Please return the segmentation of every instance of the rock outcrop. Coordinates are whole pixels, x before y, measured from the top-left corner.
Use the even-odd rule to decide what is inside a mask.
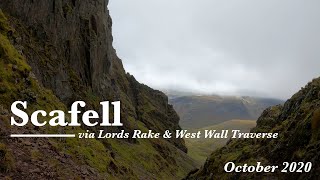
[[[178,123],[179,119],[173,112],[173,108],[168,105],[168,99],[162,92],[154,90],[137,82],[132,76],[126,74],[121,61],[117,56],[112,44],[113,39],[111,30],[112,22],[107,6],[109,1],[103,0],[87,0],[83,1],[71,0],[45,0],[41,2],[2,0],[0,6],[5,13],[8,14],[10,23],[21,37],[13,38],[13,44],[21,50],[28,63],[32,67],[32,71],[40,82],[45,87],[52,90],[57,97],[63,102],[68,105],[75,101],[82,99],[87,101],[91,106],[95,106],[96,100],[122,100],[122,114],[124,120],[130,119],[141,120],[139,114],[146,111],[143,106],[147,106],[147,103],[155,107],[152,113],[161,115],[154,123],[143,121],[154,127],[146,127],[158,131],[163,130],[162,124],[165,123],[164,127],[171,129],[179,128]],[[134,122],[124,123],[127,130],[136,127]],[[174,143],[184,151],[186,151],[182,140]],[[150,122],[154,120],[149,118]],[[169,124],[173,126],[165,126]],[[134,127],[127,127],[130,125]]]

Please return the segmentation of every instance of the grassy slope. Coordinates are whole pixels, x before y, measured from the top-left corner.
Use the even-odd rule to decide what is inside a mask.
[[[186,143],[187,146],[189,150],[188,152],[189,156],[193,158],[199,165],[204,163],[204,162],[209,155],[214,150],[221,147],[227,143],[228,139],[208,139],[202,138],[200,139],[185,139]],[[198,129],[190,129],[190,131],[195,132],[199,131],[200,130],[203,134],[204,130],[217,130],[217,132],[221,131],[222,130],[229,130],[238,129],[242,131],[243,132],[249,132],[251,128],[252,128],[256,125],[256,121],[250,120],[230,120],[219,124]]]

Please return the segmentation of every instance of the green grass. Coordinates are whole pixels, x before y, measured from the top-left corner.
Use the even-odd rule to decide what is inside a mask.
[[[185,167],[193,164],[192,160],[178,150],[172,145],[162,139],[139,139],[137,144],[131,144],[114,139],[110,139],[109,142],[117,155],[115,159],[120,166],[130,167],[134,171],[137,176],[132,176],[131,179],[140,179],[151,178],[164,179],[181,178],[185,176],[187,172],[184,171],[185,168],[192,168],[190,167]],[[164,154],[159,153],[155,148],[159,147]],[[172,163],[167,162],[171,159]]]
[[[199,139],[185,139],[186,145],[188,148],[188,155],[196,161],[198,165],[199,165],[203,164],[207,157],[215,150],[221,147],[227,143],[228,139],[216,139],[210,138],[204,139],[206,138],[203,138]],[[256,125],[256,121],[248,120],[231,120],[219,124],[198,129],[189,129],[190,132],[194,132],[201,131],[203,136],[205,130],[217,130],[217,132],[221,131],[222,130],[230,130],[228,131],[235,129],[241,130],[243,132],[249,132],[251,128],[252,128]],[[229,135],[230,137],[230,133],[229,131]]]

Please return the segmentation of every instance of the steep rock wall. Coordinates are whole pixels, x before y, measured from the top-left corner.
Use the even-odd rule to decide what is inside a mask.
[[[84,100],[88,103],[88,107],[94,107],[98,108],[98,101],[107,100],[122,100],[122,120],[126,121],[123,128],[129,131],[137,128],[137,121],[143,121],[149,129],[162,132],[166,129],[174,130],[180,128],[178,124],[179,118],[173,109],[168,103],[168,99],[162,92],[154,90],[137,82],[133,77],[125,72],[121,61],[118,57],[112,45],[112,21],[107,6],[109,0],[44,0],[40,1],[24,0],[2,0],[0,6],[6,14],[10,16],[10,21],[12,25],[18,32],[21,37],[13,38],[13,42],[16,47],[22,51],[38,80],[47,88],[53,90],[54,94],[62,100],[67,106],[76,100]],[[187,150],[182,139],[171,139],[170,141],[182,150],[186,152]]]

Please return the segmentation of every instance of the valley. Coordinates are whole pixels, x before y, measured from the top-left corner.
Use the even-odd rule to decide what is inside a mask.
[[[300,17],[291,16],[281,4],[261,4],[262,9],[269,11],[259,15],[258,4],[249,5],[238,2],[230,6],[220,2],[208,5],[201,1],[174,3],[159,1],[149,7],[147,2],[123,1],[120,9],[112,9],[113,14],[134,11],[114,19],[117,26],[114,30],[108,0],[43,0],[38,2],[23,0],[0,0],[0,179],[131,179],[135,180],[182,179],[320,179],[320,78],[315,78],[301,89],[301,85],[312,77],[318,76],[319,61],[317,47],[317,26],[307,23],[316,17],[318,10],[314,4],[306,9],[311,12],[310,17],[302,17],[303,7],[286,6]],[[288,162],[296,169],[297,165],[305,166],[304,172],[281,173],[275,170]],[[286,99],[299,88],[297,93],[285,102],[271,97]],[[162,92],[152,88],[174,88]],[[280,29],[283,34],[275,36]],[[282,18],[283,14],[293,19]],[[113,39],[126,40],[121,43]],[[313,30],[303,32],[303,28]],[[148,18],[139,20],[139,16]],[[287,30],[283,25],[290,25]],[[125,34],[120,39],[118,34]],[[147,9],[148,14],[141,13]],[[138,19],[124,19],[128,17]]]
[[[282,100],[276,99],[254,97],[242,96],[230,96],[208,95],[197,95],[193,93],[182,92],[180,93],[176,91],[168,91],[166,92],[169,97],[169,101],[177,112],[180,117],[180,125],[183,129],[188,130],[188,133],[195,134],[200,131],[204,133],[209,130],[215,130],[215,132],[212,136],[212,138],[205,138],[204,135],[199,138],[192,138],[184,137],[188,151],[188,155],[196,161],[198,165],[202,164],[210,154],[213,151],[225,145],[229,141],[233,134],[232,130],[240,130],[241,134],[245,135],[250,132],[251,128],[255,127],[257,119],[263,111],[265,109],[271,106],[284,103]],[[225,138],[220,137],[225,129],[229,131],[229,136]]]

